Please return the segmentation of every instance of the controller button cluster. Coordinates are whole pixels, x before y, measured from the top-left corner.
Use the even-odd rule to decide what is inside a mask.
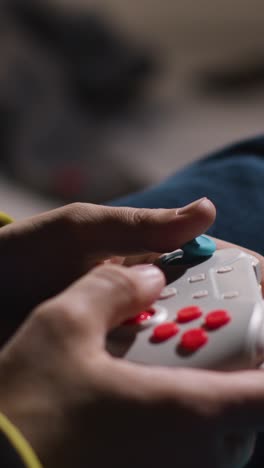
[[[208,335],[207,335],[206,331],[201,328],[196,328],[198,329],[194,329],[187,331],[182,335],[180,345],[181,348],[189,352],[194,352],[196,351],[207,343],[208,339]]]
[[[180,323],[186,323],[194,320],[201,317],[202,315],[202,310],[197,306],[188,306],[190,307],[186,307],[178,311],[177,316],[177,321]]]
[[[192,352],[196,351],[207,343],[209,338],[207,332],[216,330],[226,325],[231,321],[231,317],[228,311],[223,309],[218,309],[210,312],[205,315],[199,328],[195,328],[185,331],[182,335],[180,341],[180,348],[185,351]],[[151,340],[155,342],[162,342],[167,340],[178,334],[180,332],[180,328],[179,324],[185,324],[202,317],[203,313],[202,309],[198,306],[190,305],[190,306],[183,308],[178,311],[174,322],[166,322],[155,327],[152,334]],[[148,311],[141,313],[143,319],[144,316]]]
[[[205,318],[205,324],[208,329],[212,330],[216,330],[230,322],[231,318],[229,314],[226,310],[217,310],[210,312]]]
[[[179,328],[175,322],[167,322],[169,323],[165,323],[158,326],[154,329],[152,339],[159,342],[165,341],[174,336],[179,332]]]

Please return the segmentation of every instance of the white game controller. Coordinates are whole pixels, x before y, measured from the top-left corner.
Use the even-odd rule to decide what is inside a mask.
[[[189,256],[177,259],[179,251],[161,257],[163,268],[169,284],[162,292],[160,299],[148,310],[142,312],[133,319],[128,321],[109,335],[106,348],[115,356],[124,358],[134,362],[150,365],[175,366],[223,370],[234,370],[256,368],[264,362],[264,304],[260,285],[261,277],[259,263],[256,258],[235,247],[216,251],[211,255],[192,257],[192,264]],[[172,257],[175,262],[170,263]]]

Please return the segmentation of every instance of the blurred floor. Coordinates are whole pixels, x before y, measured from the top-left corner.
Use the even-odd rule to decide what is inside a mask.
[[[10,215],[16,220],[20,220],[57,207],[59,205],[54,202],[54,204],[49,200],[38,196],[30,191],[25,189],[21,189],[18,185],[11,181],[6,179],[2,174],[0,177],[0,199],[1,201],[0,210],[6,212]]]
[[[264,7],[256,0],[244,3],[244,7],[239,9],[238,0],[233,0],[231,10],[229,2],[218,2],[218,9],[208,11],[206,2],[200,2],[205,9],[192,9],[192,2],[187,2],[179,17],[179,9],[170,16],[171,1],[162,0],[163,13],[161,17],[153,11],[151,17],[147,20],[150,9],[150,2],[141,2],[139,8],[124,0],[102,0],[97,3],[97,7],[116,23],[120,24],[132,36],[142,39],[157,51],[164,70],[154,82],[147,99],[147,104],[140,114],[131,115],[127,121],[108,124],[104,130],[109,152],[141,182],[147,185],[157,182],[182,166],[211,151],[230,142],[263,132],[264,112],[264,84],[238,90],[233,93],[220,91],[210,92],[202,84],[202,77],[215,70],[234,69],[264,60],[264,44],[262,38],[262,26],[264,18]],[[57,204],[18,189],[8,181],[0,180],[1,208],[19,219],[53,207]],[[161,2],[155,1],[156,8],[161,7]],[[223,13],[217,16],[217,11]],[[67,0],[60,0],[61,4]]]

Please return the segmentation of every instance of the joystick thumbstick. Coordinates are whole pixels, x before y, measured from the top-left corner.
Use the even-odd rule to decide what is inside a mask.
[[[159,260],[163,266],[171,266],[181,264],[194,263],[201,260],[211,257],[215,253],[216,249],[216,245],[214,241],[210,238],[204,235],[198,237],[187,243],[179,249],[169,253],[162,255]]]

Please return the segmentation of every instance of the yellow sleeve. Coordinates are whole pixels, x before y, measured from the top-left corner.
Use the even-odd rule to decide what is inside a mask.
[[[19,430],[12,424],[4,414],[0,412],[0,429],[6,437],[11,445],[18,455],[26,468],[43,468],[41,464],[29,443],[26,440]],[[1,452],[0,455],[1,458]]]
[[[2,227],[9,224],[13,223],[14,220],[7,214],[3,212],[0,211],[0,227]]]

